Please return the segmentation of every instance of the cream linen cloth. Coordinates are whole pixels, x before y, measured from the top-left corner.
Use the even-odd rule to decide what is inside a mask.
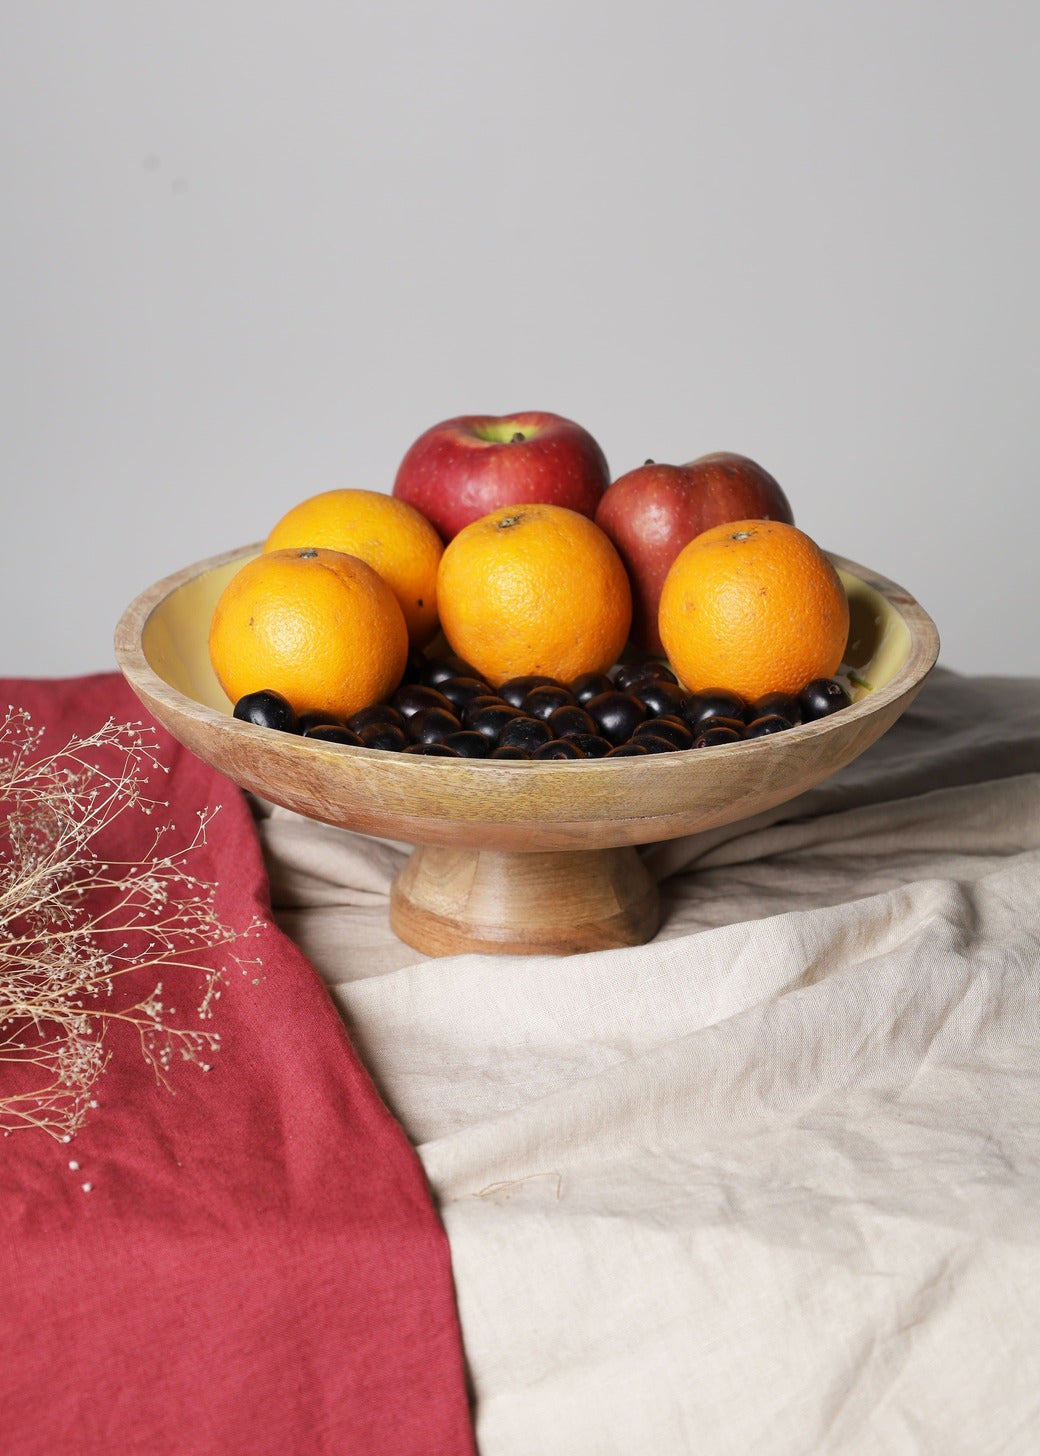
[[[1040,1453],[1040,679],[979,680],[937,670],[903,720],[857,762],[812,792],[760,819],[645,851],[666,897],[664,929],[650,946],[557,959],[476,956],[427,960],[389,934],[387,893],[404,848],[333,830],[258,804],[277,915],[322,973],[380,1090],[418,1149],[449,1235],[482,1456],[804,1456],[808,1453]]]

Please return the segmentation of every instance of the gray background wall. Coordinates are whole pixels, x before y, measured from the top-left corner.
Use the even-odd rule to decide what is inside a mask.
[[[945,665],[970,672],[1040,672],[1033,579],[1038,528],[1034,431],[1040,243],[1036,183],[1040,9],[1028,0],[812,3],[551,0],[274,4],[240,0],[3,0],[0,4],[0,228],[3,542],[1,672],[49,676],[111,667],[111,628],[140,588],[188,563],[257,538],[298,498],[338,484],[390,490],[398,459],[421,429],[453,413],[543,408],[574,416],[599,438],[617,475],[648,457],[677,461],[720,447],[751,453],[783,481],[799,523],[823,544],[902,582],[938,619]]]

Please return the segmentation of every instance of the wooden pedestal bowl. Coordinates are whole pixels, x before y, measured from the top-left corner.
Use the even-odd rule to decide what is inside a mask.
[[[938,636],[933,622],[906,590],[850,562],[832,556],[850,598],[851,626],[845,664],[858,683],[852,705],[825,719],[760,739],[709,748],[610,760],[559,761],[453,760],[320,743],[236,721],[208,661],[207,635],[213,607],[228,580],[259,548],[254,545],[192,565],[148,588],[126,609],[115,631],[115,654],[121,670],[145,706],[181,743],[243,787],[277,804],[329,824],[417,845],[391,888],[390,923],[397,936],[429,955],[474,951],[567,953],[642,943],[659,927],[658,892],[634,847],[735,822],[793,798],[853,760],[887,730],[911,702],[938,656]]]

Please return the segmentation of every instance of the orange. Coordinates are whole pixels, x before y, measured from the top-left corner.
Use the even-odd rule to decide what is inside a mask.
[[[408,635],[403,613],[389,585],[366,562],[338,552],[311,547],[262,553],[241,567],[224,589],[214,610],[209,633],[210,657],[219,682],[233,704],[246,693],[270,688],[283,694],[299,713],[316,710],[341,719],[390,695],[401,681],[408,655]]]
[[[835,569],[821,548],[795,526],[777,521],[747,520],[718,525],[694,538],[678,555],[665,578],[659,605],[659,630],[668,659],[683,685],[693,692],[722,688],[752,701],[768,692],[796,693],[814,678],[833,676],[842,659],[850,626],[847,596]]]
[[[278,521],[267,538],[264,551],[310,546],[333,549],[364,560],[392,587],[404,614],[413,646],[422,647],[432,639],[437,629],[436,575],[444,544],[434,527],[419,511],[405,501],[375,491],[341,488],[320,493],[297,504]]]
[[[438,600],[442,630],[454,653],[466,660],[495,687],[516,675],[541,674],[567,682],[587,671],[604,671],[618,659],[627,639],[632,611],[630,583],[619,555],[605,533],[588,518],[567,508],[544,504],[525,504],[498,509],[463,528],[445,548],[438,575]]]

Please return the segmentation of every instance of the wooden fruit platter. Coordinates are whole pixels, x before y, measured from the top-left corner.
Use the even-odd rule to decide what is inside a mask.
[[[793,798],[852,761],[888,730],[911,702],[938,657],[938,634],[930,617],[904,589],[867,569],[832,554],[850,599],[851,624],[845,664],[858,684],[852,705],[831,716],[756,740],[638,758],[567,761],[451,760],[318,742],[236,721],[209,663],[208,625],[219,594],[234,572],[261,548],[255,544],[196,563],[146,589],[125,611],[115,630],[115,653],[120,669],[145,706],[186,747],[258,796],[325,823],[416,845],[392,888],[389,923],[398,937],[431,956],[470,951],[559,954],[643,943],[659,928],[658,893],[635,848],[748,818]]]

